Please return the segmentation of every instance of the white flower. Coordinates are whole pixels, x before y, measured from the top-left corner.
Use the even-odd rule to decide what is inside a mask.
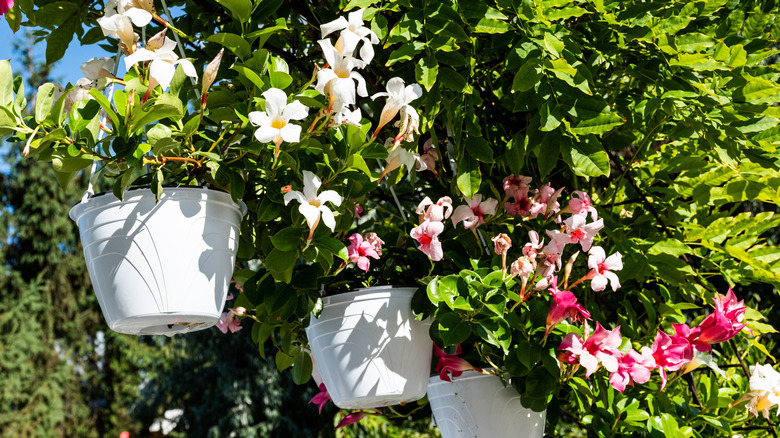
[[[361,127],[362,114],[359,108],[352,111],[346,106],[343,106],[339,111],[335,112],[332,120],[334,126],[345,125],[352,125],[357,127]]]
[[[769,409],[776,405],[780,405],[780,374],[768,363],[763,365],[756,365],[751,367],[750,387],[750,391],[742,397],[736,403],[747,401],[746,410],[756,416],[761,412],[765,418],[769,419]],[[778,413],[780,413],[780,406],[778,406]]]
[[[397,77],[389,80],[387,84],[387,92],[382,92],[374,94],[371,98],[374,99],[386,96],[388,99],[382,110],[377,128],[373,134],[375,139],[381,128],[392,120],[399,111],[403,110],[401,122],[405,124],[404,131],[411,127],[416,128],[419,118],[416,111],[408,104],[422,96],[422,89],[418,84],[414,84],[404,87],[404,83],[403,79]]]
[[[174,52],[176,45],[174,41],[164,36],[166,29],[152,37],[147,43],[146,48],[141,48],[125,58],[126,69],[129,71],[132,66],[140,62],[151,61],[149,74],[151,78],[149,86],[152,88],[158,83],[164,90],[168,88],[175,73],[177,64],[181,65],[186,75],[197,79],[198,75],[192,63],[188,60],[179,58]]]
[[[337,42],[334,47],[342,54],[351,57],[358,43],[363,42],[360,52],[360,57],[362,64],[357,67],[362,68],[372,60],[374,55],[373,44],[378,44],[379,40],[377,36],[372,30],[364,26],[362,19],[365,8],[350,13],[347,19],[340,17],[333,21],[321,25],[322,39],[334,32],[341,31]]]
[[[153,0],[121,0],[119,7],[123,10],[122,14],[130,18],[135,25],[141,27],[149,23],[152,19],[155,12]]]
[[[302,120],[308,116],[308,108],[297,100],[287,105],[287,94],[279,88],[271,88],[262,94],[265,99],[265,112],[256,111],[249,113],[249,119],[252,124],[259,127],[255,132],[256,139],[263,143],[274,142],[276,146],[275,156],[278,152],[279,147],[283,141],[290,143],[300,142],[301,126],[288,123],[292,120]]]
[[[86,78],[92,81],[97,81],[98,79],[112,76],[112,72],[114,68],[114,62],[113,58],[105,57],[100,58],[93,58],[82,64],[80,68],[85,78]]]
[[[351,71],[357,66],[358,61],[350,56],[346,56],[342,54],[333,46],[329,40],[320,40],[318,42],[322,48],[324,55],[329,67],[316,72],[318,81],[314,89],[330,98],[330,106],[329,110],[333,108],[356,103],[356,87],[355,82],[357,82],[357,94],[364,97],[368,95],[364,78],[359,73]]]
[[[387,164],[379,179],[381,180],[385,176],[392,171],[404,165],[407,169],[412,169],[419,160],[419,154],[411,152],[401,147],[395,147],[389,154],[386,160]]]
[[[135,51],[139,37],[134,31],[130,18],[124,15],[116,13],[110,14],[107,8],[105,16],[97,20],[103,32],[104,36],[109,36],[120,40],[119,46],[126,55],[132,54]]]
[[[330,202],[336,206],[340,206],[342,201],[341,196],[336,192],[332,190],[328,190],[324,191],[318,195],[317,193],[321,185],[321,181],[313,172],[303,170],[303,179],[304,183],[303,192],[297,191],[291,191],[285,194],[284,201],[286,206],[291,200],[296,200],[300,202],[299,211],[305,217],[310,228],[310,233],[308,239],[311,240],[315,229],[319,223],[321,218],[327,227],[334,231],[336,223],[335,218],[332,212],[324,203]]]

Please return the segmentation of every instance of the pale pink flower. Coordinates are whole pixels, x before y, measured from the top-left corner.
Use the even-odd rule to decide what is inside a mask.
[[[509,216],[525,216],[529,214],[531,209],[532,204],[531,200],[527,197],[522,197],[520,198],[514,198],[510,201],[506,201],[504,204],[504,208]]]
[[[451,197],[446,196],[441,198],[435,203],[428,197],[422,200],[415,211],[420,217],[420,222],[427,219],[429,220],[442,222],[451,216],[453,209]]]
[[[581,246],[583,251],[589,251],[592,245],[594,238],[598,233],[604,227],[603,220],[599,219],[587,225],[585,216],[573,215],[571,217],[563,221],[566,227],[566,232],[570,237],[570,243],[579,243]]]
[[[347,248],[348,252],[349,262],[357,264],[358,268],[367,272],[370,266],[370,262],[368,258],[369,257],[376,259],[380,258],[374,246],[371,242],[364,240],[361,234],[356,233],[349,237],[351,243]]]
[[[706,317],[698,326],[701,332],[697,340],[702,346],[697,345],[697,349],[701,351],[711,351],[709,344],[724,342],[732,338],[747,325],[741,321],[743,321],[746,308],[744,304],[744,300],[738,301],[731,288],[730,288],[725,296],[719,294],[714,298],[715,306],[714,312]]]
[[[652,370],[656,368],[655,362],[652,356],[651,350],[647,347],[643,347],[641,354],[632,349],[627,352],[618,360],[618,369],[609,375],[609,382],[615,389],[622,393],[628,385],[635,383],[643,384],[650,380]]]
[[[560,206],[557,200],[562,192],[563,188],[556,190],[549,184],[546,184],[536,191],[538,193],[534,197],[530,211],[530,217],[535,218],[540,214],[546,218],[548,214],[553,214],[560,211]]]
[[[586,377],[590,376],[601,365],[611,373],[618,370],[618,360],[622,355],[618,348],[622,342],[622,337],[619,330],[620,326],[610,331],[605,329],[597,321],[597,327],[593,334],[584,341],[580,336],[572,332],[567,334],[558,348],[560,350],[564,350],[560,357],[562,361],[572,364],[578,363],[586,369]]]
[[[536,261],[532,258],[525,256],[519,258],[511,264],[510,269],[510,275],[520,276],[522,278],[528,278],[536,269]]]
[[[324,383],[321,383],[319,386],[320,393],[316,394],[309,402],[309,403],[318,405],[319,414],[321,414],[323,408],[328,401],[332,401],[327,390]]]
[[[593,221],[598,220],[598,214],[590,199],[589,195],[581,191],[574,191],[573,196],[569,201],[567,208],[564,211],[577,215],[585,217],[589,212]]]
[[[528,184],[532,181],[531,177],[520,176],[516,177],[513,174],[503,179],[503,187],[507,196],[517,199],[526,198],[529,190]]]
[[[604,251],[600,246],[595,246],[590,249],[589,254],[588,266],[591,270],[586,276],[587,279],[592,279],[591,286],[594,291],[603,291],[609,282],[614,292],[621,286],[618,278],[614,271],[623,269],[622,256],[618,251],[607,258]]]
[[[547,317],[545,332],[545,337],[551,332],[556,325],[568,317],[572,322],[579,321],[583,321],[590,318],[590,314],[577,300],[573,293],[569,291],[562,291],[557,288],[557,277],[551,277],[549,291],[553,297],[553,302]]]
[[[366,233],[363,237],[365,241],[369,242],[374,248],[374,249],[380,257],[382,253],[382,248],[385,242],[374,232],[369,232],[371,233]]]
[[[491,239],[494,243],[494,250],[497,255],[501,255],[505,254],[512,245],[511,238],[510,240],[509,236],[503,233],[500,233]]]
[[[241,323],[232,309],[227,312],[223,312],[220,318],[216,324],[217,328],[223,333],[226,334],[228,330],[232,333],[234,333],[242,329]]]
[[[482,202],[482,194],[476,194],[473,199],[465,198],[467,205],[461,205],[456,208],[452,217],[453,224],[456,226],[459,222],[463,222],[465,228],[470,229],[474,229],[484,223],[484,216],[489,214],[491,215],[495,214],[496,208],[498,203],[497,199],[489,198]]]
[[[530,242],[525,244],[522,251],[524,255],[533,258],[537,258],[537,252],[543,247],[544,241],[539,242],[539,234],[535,231],[529,231],[529,236]]]
[[[361,205],[356,204],[354,208],[354,214],[356,219],[360,219],[362,212],[363,214],[363,209]]]
[[[482,370],[470,364],[464,359],[458,356],[463,352],[459,343],[457,347],[455,354],[451,355],[446,353],[434,344],[435,354],[438,358],[435,368],[435,372],[439,372],[441,380],[451,382],[450,374],[453,377],[459,377],[464,371],[471,370],[482,372]]]
[[[432,261],[440,261],[443,257],[443,252],[441,243],[438,239],[438,235],[442,233],[444,229],[443,223],[426,219],[423,223],[411,230],[410,236],[418,242],[418,249],[429,257]]]
[[[433,139],[431,138],[426,141],[423,146],[423,154],[421,154],[417,165],[417,171],[429,170],[438,176],[438,172],[436,172],[436,163],[439,159],[439,155],[438,150],[432,145]]]

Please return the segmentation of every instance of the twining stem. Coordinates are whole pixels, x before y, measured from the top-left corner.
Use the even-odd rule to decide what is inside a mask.
[[[695,381],[690,373],[688,373],[683,375],[683,377],[686,381],[691,391],[692,396],[694,403],[700,407],[703,407],[697,390]]]
[[[194,164],[197,168],[201,168],[201,163],[197,160],[191,158],[181,157],[161,157],[157,160],[154,160],[144,157],[143,162],[144,164],[161,165],[167,162],[172,161],[176,161]]]
[[[169,29],[177,34],[181,37],[185,38],[190,41],[194,41],[194,39],[179,29],[174,26],[169,22],[158,15],[154,13],[153,18],[154,20],[163,26]]]

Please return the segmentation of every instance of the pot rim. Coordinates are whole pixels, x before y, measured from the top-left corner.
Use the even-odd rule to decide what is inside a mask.
[[[110,191],[106,191],[91,196],[76,203],[69,211],[69,217],[77,223],[79,218],[88,212],[97,209],[104,209],[115,204],[126,204],[137,203],[142,201],[150,196],[154,196],[149,187],[137,187],[126,190],[126,195],[121,201]],[[228,206],[236,209],[243,218],[247,211],[247,205],[240,199],[239,204],[234,203],[229,193],[223,190],[202,186],[163,186],[163,192],[161,195],[160,202],[168,200],[176,200],[171,198],[177,190],[193,191],[196,190],[202,193],[208,193],[214,196],[221,196],[226,195],[230,201],[229,203],[215,198],[210,202],[221,202]]]

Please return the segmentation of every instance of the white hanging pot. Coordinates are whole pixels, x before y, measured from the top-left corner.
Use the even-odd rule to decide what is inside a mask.
[[[430,321],[417,321],[411,310],[411,300],[416,288],[397,288],[384,286],[370,288],[323,298],[323,310],[318,320],[313,314],[306,331],[313,357],[330,396],[336,406],[348,409],[361,409],[386,406],[417,400],[425,395],[428,382],[432,352],[432,342],[429,335]]]
[[[465,371],[461,376],[452,378],[452,382],[442,381],[438,375],[431,376],[427,392],[434,418],[443,438],[540,438],[544,436],[545,412],[535,412],[522,406],[518,392],[511,386],[505,386],[497,376],[484,374],[474,371]]]
[[[122,201],[110,193],[93,196],[73,207],[69,215],[78,225],[88,271],[103,314],[110,329],[125,334],[159,334],[170,335],[209,328],[217,322],[223,309],[238,247],[239,226],[246,208],[235,204],[228,193],[197,187],[164,188],[158,203],[150,189],[129,190]]]

